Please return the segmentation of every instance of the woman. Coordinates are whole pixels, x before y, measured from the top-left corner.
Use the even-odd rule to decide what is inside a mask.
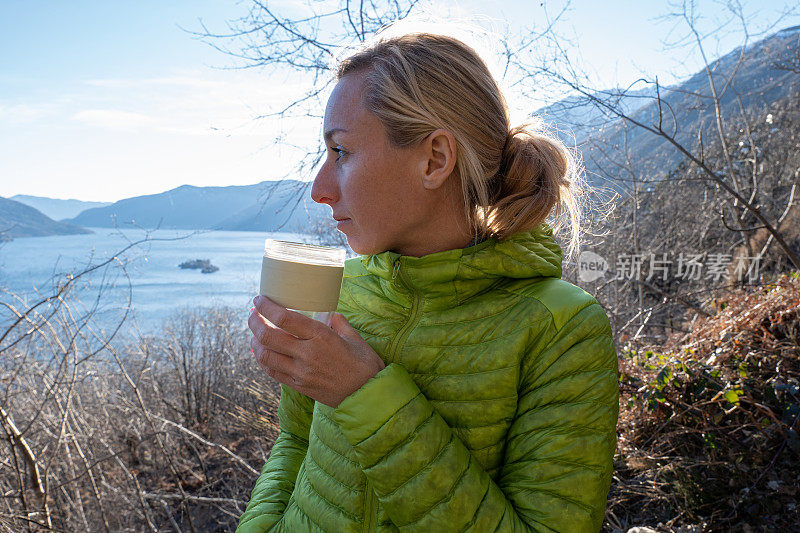
[[[568,531],[599,531],[610,483],[618,408],[617,361],[609,320],[595,298],[561,278],[562,251],[545,219],[564,202],[569,207],[575,237],[579,218],[570,178],[576,178],[570,155],[559,142],[521,128],[510,129],[505,101],[482,60],[473,50],[454,38],[425,33],[383,40],[343,61],[325,112],[324,135],[329,154],[312,186],[312,199],[328,205],[353,250],[364,255],[346,262],[339,306],[329,327],[258,296],[249,320],[255,357],[268,374],[282,383],[279,410],[280,432],[236,531]]]

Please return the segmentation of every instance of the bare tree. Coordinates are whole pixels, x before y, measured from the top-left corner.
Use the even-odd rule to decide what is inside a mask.
[[[227,31],[211,31],[203,21],[199,21],[201,30],[185,30],[219,51],[236,59],[239,64],[232,69],[260,68],[270,73],[291,72],[302,77],[308,84],[308,88],[297,96],[256,116],[255,120],[270,118],[290,119],[307,118],[322,120],[322,112],[325,107],[324,97],[334,81],[332,73],[336,61],[343,53],[369,38],[389,23],[405,18],[417,8],[419,0],[375,0],[355,2],[350,0],[320,3],[308,2],[299,14],[289,16],[276,10],[264,1],[250,0],[247,14],[227,23]],[[326,149],[321,141],[316,148],[309,150],[281,180],[311,174],[321,161]],[[297,208],[307,194],[311,181],[299,182],[295,192],[293,209]],[[261,199],[265,203],[277,189],[277,185],[264,189]],[[287,143],[286,139],[276,136],[276,143]]]
[[[232,309],[198,309],[174,316],[161,333],[132,335],[122,326],[134,326],[129,316],[132,288],[127,267],[130,253],[157,239],[149,235],[131,242],[109,257],[55,277],[52,289],[32,299],[0,288],[0,446],[4,450],[0,457],[0,531],[157,531],[170,527],[182,532],[232,528],[242,511],[250,485],[275,433],[276,387],[273,383],[252,378],[252,360],[240,316]],[[194,353],[186,353],[185,372],[174,365],[174,347],[193,344]],[[109,302],[115,302],[116,316],[109,319]]]
[[[675,2],[663,20],[674,25],[665,49],[704,58],[702,72],[676,86],[664,87],[657,77],[644,75],[628,87],[606,89],[583,63],[577,44],[563,34],[554,21],[532,48],[513,55],[511,69],[519,76],[518,87],[536,87],[540,94],[562,99],[541,109],[545,118],[572,128],[591,184],[617,193],[611,216],[603,210],[589,212],[594,235],[589,239],[600,254],[654,260],[661,252],[711,250],[732,254],[734,266],[744,259],[779,272],[781,260],[796,268],[800,238],[792,221],[797,219],[798,158],[791,139],[799,118],[796,106],[800,85],[796,77],[775,70],[770,58],[783,57],[797,44],[796,30],[789,28],[758,42],[784,20],[783,14],[756,34],[749,29],[749,17],[738,2],[720,2],[727,14],[724,28],[700,28],[700,14],[693,2]],[[715,296],[727,286],[716,281],[674,282],[637,270],[628,279],[620,279],[612,264],[611,278],[591,287],[609,313],[619,341],[662,342],[673,333],[685,337],[694,318],[712,313]],[[710,41],[735,29],[743,44],[731,54],[713,60],[707,53]],[[741,283],[747,280],[731,268],[724,278]]]
[[[751,133],[753,117],[749,116],[742,102],[736,82],[748,57],[745,53],[754,35],[748,31],[747,18],[740,3],[733,0],[724,4],[732,19],[739,23],[742,42],[737,59],[731,64],[723,64],[707,56],[705,41],[710,35],[699,33],[697,8],[694,2],[677,2],[668,18],[679,22],[685,31],[671,46],[690,47],[704,59],[705,87],[693,84],[691,90],[665,89],[656,78],[643,78],[631,87],[602,91],[563,45],[563,39],[554,31],[548,36],[553,56],[539,63],[532,63],[529,57],[516,56],[516,64],[531,84],[541,80],[580,95],[610,119],[606,127],[622,130],[627,123],[636,133],[642,133],[664,141],[662,150],[672,150],[674,161],[687,161],[697,173],[692,178],[705,180],[721,204],[718,214],[723,224],[731,231],[739,233],[742,243],[747,247],[748,237],[758,229],[764,228],[795,268],[800,269],[800,254],[790,244],[777,222],[778,214],[791,206],[792,195],[786,190],[781,196],[784,206],[776,206],[774,198],[762,190],[762,179],[757,150]],[[750,154],[744,165],[736,162],[731,145],[731,132],[741,126]],[[624,104],[632,98],[652,102],[632,110]],[[720,150],[721,158],[709,159],[708,151],[715,148]],[[783,19],[777,21],[758,35],[763,35]],[[642,176],[643,180],[653,180],[652,176]],[[650,91],[638,90],[644,84]]]

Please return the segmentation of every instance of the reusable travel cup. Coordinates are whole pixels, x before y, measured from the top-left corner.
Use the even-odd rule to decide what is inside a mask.
[[[284,307],[298,311],[324,323],[329,325],[331,318],[337,307],[342,281],[346,249],[321,246],[271,239],[266,239],[262,265],[260,287],[260,294]]]

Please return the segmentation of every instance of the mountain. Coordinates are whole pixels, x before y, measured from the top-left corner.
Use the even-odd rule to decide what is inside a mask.
[[[310,183],[293,180],[279,181],[267,181],[248,186],[200,187],[186,185],[161,193],[124,199],[104,207],[89,209],[68,221],[78,225],[94,227],[135,226],[144,228],[203,229],[253,231],[306,231],[315,219],[329,217],[329,208],[305,199],[305,192]]]
[[[12,238],[45,236],[52,235],[86,234],[92,232],[72,224],[55,221],[31,206],[6,198],[0,197],[0,240],[8,240]]]
[[[73,218],[86,209],[110,205],[110,202],[93,202],[70,199],[56,199],[45,197],[26,195],[15,195],[8,199],[19,202],[35,208],[54,220],[60,220]]]
[[[618,118],[608,117],[592,103],[589,97],[579,96],[566,99],[541,109],[536,113],[554,124],[556,130],[566,126],[572,129],[584,162],[588,183],[622,189],[633,171],[642,181],[665,179],[686,158],[668,140]],[[750,121],[766,115],[772,103],[788,98],[794,98],[800,91],[800,62],[792,68],[800,54],[800,28],[794,27],[782,30],[746,47],[739,47],[708,65],[719,94],[720,109],[726,128],[739,127],[743,110]],[[701,70],[685,81],[670,87],[661,87],[663,119],[665,131],[674,132],[676,141],[698,153],[700,135],[706,147],[719,140],[715,119],[715,110],[706,70]],[[659,108],[653,85],[634,92],[617,90],[601,91],[593,95],[609,103],[616,103],[630,117],[647,126],[656,126],[659,121]],[[628,152],[630,169],[625,167],[625,148]],[[726,87],[725,83],[730,77],[731,83]]]
[[[553,126],[554,131],[567,145],[583,143],[601,127],[614,119],[607,111],[595,105],[589,97],[581,96],[571,96],[536,110],[535,115]],[[632,113],[651,102],[656,93],[655,87],[646,87],[636,90],[622,91],[618,89],[612,89],[593,93],[592,97],[614,104],[626,113]]]

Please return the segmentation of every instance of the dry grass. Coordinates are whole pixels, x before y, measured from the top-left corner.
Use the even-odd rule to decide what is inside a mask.
[[[618,452],[615,462],[615,478],[610,497],[606,530],[623,529],[635,525],[662,523],[662,531],[671,531],[682,525],[698,525],[709,531],[800,530],[800,514],[797,506],[800,480],[800,443],[797,424],[800,407],[800,283],[797,276],[781,276],[776,282],[752,291],[738,290],[717,301],[717,315],[695,322],[687,345],[673,340],[667,346],[625,349],[621,361],[621,395]]]
[[[215,308],[175,314],[158,335],[112,344],[60,328],[50,319],[52,329],[5,349],[0,360],[0,413],[4,450],[0,457],[0,531],[233,531],[276,434],[277,385],[255,372],[245,327],[232,309]],[[99,350],[88,350],[92,340]]]

